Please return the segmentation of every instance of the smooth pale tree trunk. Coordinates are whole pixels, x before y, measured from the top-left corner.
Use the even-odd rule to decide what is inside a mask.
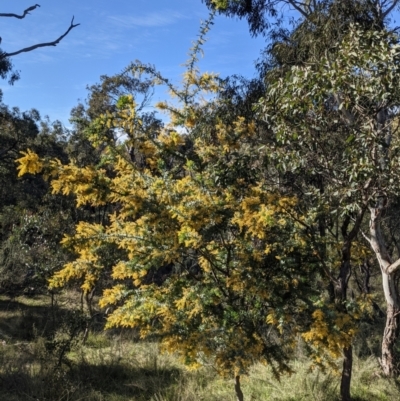
[[[383,336],[382,345],[382,351],[381,364],[383,372],[387,376],[392,377],[398,374],[395,352],[394,348],[399,334],[399,316],[400,310],[397,299],[394,304],[387,304],[387,314],[386,323]]]
[[[376,255],[382,274],[382,281],[383,289],[387,306],[387,317],[382,342],[382,356],[380,361],[383,372],[387,377],[392,377],[398,374],[397,364],[395,352],[395,345],[399,335],[400,313],[399,291],[396,284],[396,278],[400,264],[400,259],[393,263],[386,246],[380,227],[382,214],[385,206],[381,205],[374,208],[370,208],[371,215],[370,222],[370,239],[367,238],[370,243],[372,248]]]

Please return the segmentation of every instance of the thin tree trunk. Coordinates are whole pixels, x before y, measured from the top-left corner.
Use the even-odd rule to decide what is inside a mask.
[[[352,371],[353,358],[352,349],[351,345],[343,349],[343,366],[340,389],[341,401],[351,401],[350,392],[351,381]]]
[[[338,279],[335,285],[336,289],[335,299],[337,311],[344,313],[348,313],[346,306],[348,283],[351,273],[351,252],[352,240],[354,239],[356,231],[358,228],[356,224],[348,234],[348,229],[350,222],[350,218],[346,216],[341,228],[343,238],[343,242],[341,256],[341,265]],[[341,401],[350,401],[351,399],[350,393],[353,357],[352,350],[352,345],[349,344],[343,348],[343,365],[340,390]]]
[[[351,244],[349,242],[343,246],[342,255],[342,263],[338,280],[336,286],[336,303],[338,311],[345,313],[347,313],[345,302],[347,296],[348,280],[351,273],[350,264],[350,250]],[[341,401],[351,401],[350,390],[351,386],[352,364],[353,360],[352,349],[352,345],[350,344],[343,348],[343,366],[341,378],[341,384],[340,389]]]
[[[237,401],[244,401],[244,397],[243,393],[241,389],[240,382],[240,377],[238,374],[235,378],[235,390],[237,398]]]

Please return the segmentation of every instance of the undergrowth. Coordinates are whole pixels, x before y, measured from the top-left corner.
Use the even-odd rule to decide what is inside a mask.
[[[135,333],[127,331],[113,332],[91,332],[84,342],[82,332],[71,338],[71,331],[65,327],[66,322],[80,322],[81,315],[57,311],[57,318],[64,322],[55,330],[49,322],[43,321],[43,316],[53,320],[52,313],[43,314],[44,302],[20,300],[7,304],[3,298],[0,313],[0,401],[26,401],[30,400],[53,401],[236,401],[233,382],[218,377],[211,366],[189,372],[174,355],[160,354],[157,342],[139,342]],[[340,378],[330,373],[324,374],[317,370],[311,372],[305,357],[299,352],[298,359],[293,364],[294,374],[282,377],[278,383],[269,368],[259,364],[254,366],[248,376],[242,378],[242,387],[246,401],[338,401]],[[394,401],[400,399],[400,386],[398,381],[381,378],[377,358],[371,357],[355,358],[352,383],[352,394],[354,401]]]

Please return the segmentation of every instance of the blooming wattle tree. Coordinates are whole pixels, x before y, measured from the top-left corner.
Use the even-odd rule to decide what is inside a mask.
[[[151,67],[140,64],[132,65],[132,74],[151,76],[155,84],[166,83],[175,97],[172,102],[161,102],[156,106],[169,115],[169,124],[147,127],[138,111],[134,96],[124,95],[115,103],[115,109],[95,119],[87,130],[87,136],[94,146],[102,150],[99,164],[81,167],[72,161],[66,165],[57,160],[41,159],[29,150],[19,160],[20,174],[41,172],[48,178],[55,193],[75,194],[77,205],[113,205],[113,212],[103,225],[80,221],[73,236],[65,236],[63,242],[75,251],[77,257],[50,279],[50,286],[59,287],[71,280],[79,280],[84,291],[91,291],[104,270],[101,254],[106,243],[116,245],[121,252],[112,269],[112,286],[104,291],[99,304],[110,309],[107,326],[137,327],[142,337],[158,335],[165,350],[179,353],[188,365],[196,367],[206,360],[212,362],[222,375],[236,375],[236,390],[240,394],[239,378],[256,360],[270,364],[276,375],[290,370],[289,362],[300,336],[314,348],[313,359],[318,365],[324,362],[321,357],[326,348],[328,365],[341,355],[341,349],[350,345],[354,332],[354,320],[334,308],[315,281],[323,280],[324,268],[318,248],[325,239],[311,239],[306,228],[316,220],[316,210],[306,211],[300,206],[298,197],[278,184],[276,167],[270,165],[270,133],[261,129],[255,113],[219,112],[233,106],[232,99],[220,98],[225,83],[212,73],[200,74],[195,67],[199,47],[197,42],[190,58],[181,88],[174,87]],[[203,27],[200,44],[208,27],[207,22]],[[117,142],[116,135],[125,139]]]

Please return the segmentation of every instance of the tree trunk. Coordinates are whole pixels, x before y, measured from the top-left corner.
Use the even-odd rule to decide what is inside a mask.
[[[371,246],[376,255],[382,274],[382,282],[387,308],[387,317],[382,342],[382,356],[380,361],[383,372],[385,376],[392,377],[398,374],[397,364],[395,352],[395,345],[399,335],[400,315],[399,291],[397,287],[396,278],[400,264],[399,260],[393,263],[386,246],[380,227],[381,218],[385,205],[381,204],[376,207],[370,209],[371,214],[370,225],[370,237],[369,241]]]
[[[347,310],[345,305],[345,301],[347,297],[348,279],[351,272],[350,265],[350,244],[347,246],[343,246],[342,263],[338,280],[336,286],[335,303],[336,301],[337,308],[340,312],[347,313]],[[351,385],[352,363],[353,359],[352,352],[352,345],[350,344],[343,349],[343,365],[340,390],[341,401],[351,401],[350,390]]]
[[[241,389],[240,382],[240,377],[238,374],[235,378],[235,391],[237,399],[237,401],[244,401],[244,397],[243,393]]]
[[[394,277],[383,272],[382,273],[382,278],[386,299],[388,302],[388,296],[391,303],[387,302],[387,313],[386,322],[382,342],[382,356],[380,361],[383,372],[385,376],[392,377],[398,374],[398,370],[396,364],[395,346],[399,333],[399,322],[400,310],[395,285]]]
[[[336,310],[341,313],[347,314],[348,313],[346,305],[348,282],[351,275],[351,252],[352,242],[357,234],[365,211],[361,211],[357,217],[356,221],[351,230],[349,232],[349,228],[351,221],[350,216],[346,216],[341,226],[341,231],[343,239],[341,253],[341,263],[338,277],[335,279],[331,277],[331,284],[334,288],[334,294],[330,295],[332,300],[332,295],[334,295],[334,299]],[[340,390],[341,401],[350,401],[351,399],[350,393],[352,370],[352,364],[353,360],[352,351],[352,345],[351,343],[344,346],[343,351],[343,365]]]
[[[348,313],[346,306],[348,283],[351,273],[351,248],[354,235],[353,230],[348,234],[347,230],[350,220],[346,218],[342,226],[342,234],[344,239],[342,249],[342,260],[338,280],[337,278],[335,299],[337,310],[343,313]],[[351,399],[350,393],[352,370],[353,355],[352,354],[352,345],[350,344],[343,348],[343,365],[340,390],[341,401],[350,401]]]
[[[350,401],[351,399],[350,394],[350,390],[352,370],[353,357],[351,344],[349,347],[344,348],[343,353],[344,355],[343,366],[340,389],[341,401]]]

